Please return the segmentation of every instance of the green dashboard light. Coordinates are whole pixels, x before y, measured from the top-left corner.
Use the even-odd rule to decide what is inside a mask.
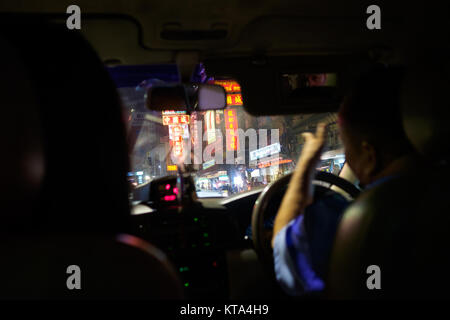
[[[184,284],[185,287],[189,287],[189,282],[187,282],[185,283]]]
[[[208,246],[211,244],[208,242],[207,242],[203,245]]]
[[[197,222],[198,220],[198,218],[194,218],[194,221]]]
[[[208,237],[208,233],[204,233],[203,235],[204,237]]]

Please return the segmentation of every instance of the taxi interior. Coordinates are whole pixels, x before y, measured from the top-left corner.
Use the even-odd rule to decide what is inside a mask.
[[[43,1],[4,1],[0,4],[2,37],[24,60],[31,79],[28,85],[40,104],[53,104],[40,118],[44,137],[44,153],[48,158],[43,170],[51,172],[45,185],[51,192],[15,199],[24,203],[24,209],[15,210],[22,218],[11,218],[1,235],[16,244],[5,251],[11,258],[1,279],[8,289],[0,294],[4,298],[97,298],[113,297],[215,299],[292,299],[276,284],[270,246],[271,226],[301,149],[301,132],[313,131],[319,121],[336,124],[336,112],[348,86],[361,70],[373,62],[391,64],[408,63],[420,48],[436,49],[446,39],[432,31],[445,30],[437,25],[436,8],[418,23],[416,17],[425,12],[401,2],[378,2],[382,12],[382,29],[366,29],[368,1],[289,1],[285,0],[177,1],[124,0],[120,1]],[[280,143],[285,162],[279,163],[282,173],[263,178],[263,164],[250,170],[250,154],[242,165],[201,164],[191,171],[172,170],[168,158],[156,158],[160,145],[169,146],[169,129],[162,124],[161,113],[147,109],[146,97],[151,81],[191,83],[193,74],[201,70],[208,79],[233,82],[243,102],[216,110],[216,126],[225,122],[225,111],[237,109],[240,114],[239,126],[282,130]],[[360,191],[354,178],[337,176],[344,162],[342,146],[336,133],[327,150],[332,156],[325,158],[316,177],[316,198],[333,186],[350,199],[356,198]],[[114,103],[98,83],[96,65],[83,65],[85,52],[83,46],[91,46],[120,96],[126,128],[102,123],[118,121],[119,111],[107,109]],[[285,92],[285,82],[306,75],[326,75],[334,79],[334,83],[293,94]],[[88,277],[81,293],[65,290],[65,265],[78,264]],[[81,30],[66,30],[66,7],[77,4],[81,10]],[[26,207],[33,197],[42,197],[53,205],[36,208]],[[26,86],[11,90],[19,97]],[[7,50],[3,50],[3,64],[8,64]],[[58,207],[55,214],[44,211]],[[298,128],[291,132],[282,126]],[[110,278],[120,279],[112,286]],[[55,25],[65,31],[55,31]],[[130,253],[131,247],[140,249]]]

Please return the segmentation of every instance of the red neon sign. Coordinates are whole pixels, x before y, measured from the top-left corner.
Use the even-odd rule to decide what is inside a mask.
[[[221,85],[225,90],[227,94],[227,105],[230,106],[242,106],[243,104],[242,95],[240,94],[241,90],[240,84],[235,81],[229,80],[215,80],[213,83],[217,85]]]
[[[182,141],[174,141],[173,144],[173,151],[175,156],[181,156],[183,153],[183,145]]]
[[[238,136],[238,132],[237,130],[238,128],[237,113],[235,109],[225,109],[224,112],[225,122],[226,136],[227,150],[239,150]]]
[[[241,94],[228,94],[227,97],[227,106],[241,106],[243,105],[242,96]]]
[[[292,162],[292,160],[288,159],[283,159],[279,160],[263,162],[258,164],[258,168],[264,168],[269,167],[273,165],[278,165]]]
[[[225,90],[227,93],[240,92],[241,90],[240,86],[236,81],[224,80],[215,80],[213,83],[217,85],[221,85]]]
[[[163,115],[162,117],[163,121],[163,125],[172,125],[185,124],[189,124],[190,120],[189,115]]]
[[[176,199],[176,195],[167,195],[163,197],[164,201],[175,201]]]

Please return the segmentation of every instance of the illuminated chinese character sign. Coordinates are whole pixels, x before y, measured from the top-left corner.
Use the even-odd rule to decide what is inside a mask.
[[[214,84],[223,86],[227,94],[227,106],[242,106],[243,104],[240,85],[235,81],[227,80],[216,80],[215,79]]]
[[[238,82],[231,80],[215,80],[214,84],[223,86],[227,94],[227,106],[228,108],[223,111],[224,113],[226,136],[226,143],[227,145],[226,150],[230,151],[239,150],[238,131],[237,109],[229,109],[230,106],[242,106],[243,102],[241,92],[241,88]]]
[[[164,114],[164,112],[162,117],[163,121],[163,125],[168,125],[189,124],[190,118],[189,120],[189,115],[181,114]],[[163,111],[166,112],[168,111]]]
[[[177,141],[181,139],[188,139],[189,137],[189,129],[187,124],[183,124],[179,125],[168,125],[169,129],[169,139],[171,140],[175,140]]]
[[[173,154],[176,156],[183,156],[183,139],[189,139],[189,129],[188,125],[190,120],[185,111],[172,111],[168,110],[162,112],[163,125],[168,126],[169,130],[169,141],[170,145],[173,149]]]
[[[241,90],[240,86],[236,81],[222,80],[215,80],[213,84],[220,85],[226,89],[224,90],[228,93],[240,92]]]
[[[238,136],[238,132],[237,130],[238,128],[237,113],[236,109],[225,109],[224,112],[225,124],[226,136],[227,150],[239,150]]]
[[[227,94],[227,106],[241,106],[243,105],[242,98],[241,94]]]

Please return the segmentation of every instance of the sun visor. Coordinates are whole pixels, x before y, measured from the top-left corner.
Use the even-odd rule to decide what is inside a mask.
[[[221,79],[228,78],[237,80],[242,88],[242,95],[246,111],[253,115],[265,115],[334,112],[338,110],[341,100],[353,78],[349,70],[356,70],[355,65],[364,64],[364,57],[345,55],[337,55],[335,56],[290,56],[233,58],[229,59],[213,59],[204,61],[208,75]]]

